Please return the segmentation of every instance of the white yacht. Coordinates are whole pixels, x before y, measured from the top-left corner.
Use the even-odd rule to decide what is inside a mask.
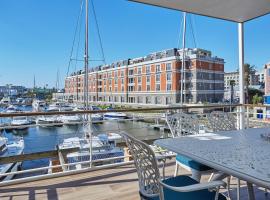
[[[62,126],[62,122],[58,116],[39,116],[41,117],[37,117],[36,122],[38,124],[43,127],[61,126]]]
[[[33,123],[31,121],[26,118],[28,117],[19,116],[21,117],[15,117],[11,120],[10,125],[13,126],[13,129],[20,130],[24,130],[28,128],[26,125],[29,125]]]
[[[124,155],[124,153],[122,149],[117,147],[114,139],[116,136],[116,134],[112,135],[103,134],[96,136],[92,136],[92,144],[90,144],[90,140],[86,138],[73,137],[71,138],[64,139],[63,143],[59,144],[59,149],[64,149],[77,148],[81,149],[77,152],[67,154],[67,157],[68,163],[74,163],[74,165],[70,165],[67,170],[83,169],[81,168],[89,167],[89,163],[81,164],[80,163],[76,164],[78,162],[85,161],[89,161],[90,159],[90,145],[92,145],[92,160],[96,160],[115,157],[119,157]],[[110,163],[121,162],[122,160],[121,158],[114,161],[110,161]],[[118,133],[117,135],[121,138],[121,137]]]
[[[103,116],[97,113],[95,114],[91,114],[91,121],[94,123],[102,122],[103,118]]]
[[[125,113],[117,112],[108,112],[104,114],[103,117],[105,119],[110,120],[125,119],[127,118],[127,115]]]
[[[19,107],[12,105],[11,105],[7,107],[4,112],[7,113],[15,113],[20,112],[23,110],[19,109]]]
[[[32,104],[33,110],[34,111],[38,112],[39,111],[45,111],[46,103],[45,101],[35,99]]]
[[[60,103],[56,103],[58,102],[51,104],[46,108],[47,113],[48,112],[56,112],[60,111]]]
[[[82,122],[82,117],[78,115],[63,115],[59,117],[59,120],[64,123],[69,124],[77,124]]]
[[[0,137],[0,156],[3,157],[13,156],[22,154],[24,149],[24,141],[22,138],[18,138],[17,140],[12,141],[8,141],[8,139],[3,137]],[[1,175],[5,173],[17,171],[20,166],[21,166],[21,162],[14,162],[16,163],[1,164],[0,167],[0,173]],[[13,175],[8,175],[6,176],[0,176],[0,181],[4,181],[12,179],[15,176]]]

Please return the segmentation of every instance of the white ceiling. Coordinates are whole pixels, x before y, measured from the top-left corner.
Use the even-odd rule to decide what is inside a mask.
[[[129,0],[132,1],[168,8],[187,12],[216,18],[237,22],[245,22],[263,15],[270,13],[270,0]]]

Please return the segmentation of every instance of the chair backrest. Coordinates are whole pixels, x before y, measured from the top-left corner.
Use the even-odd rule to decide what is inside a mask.
[[[181,112],[182,113],[177,113],[166,117],[166,122],[169,128],[172,135],[172,137],[177,137],[182,135],[199,134],[200,127],[198,118],[196,116],[192,114],[188,114]]]
[[[223,131],[236,130],[236,120],[233,114],[231,113],[219,111],[214,111],[207,115],[207,117],[209,124],[210,127],[209,128],[213,130],[215,132],[219,131]]]
[[[147,197],[154,197],[160,195],[160,191],[159,182],[160,175],[157,163],[154,152],[153,151],[147,144],[133,137],[126,133],[122,132],[121,134],[125,140],[125,141],[134,160],[134,163],[137,170],[138,178],[139,182],[139,186],[141,194]]]

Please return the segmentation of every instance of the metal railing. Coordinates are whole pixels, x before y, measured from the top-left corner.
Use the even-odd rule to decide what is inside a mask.
[[[2,164],[48,158],[56,158],[60,160],[59,157],[63,156],[63,162],[55,165],[49,166],[10,172],[4,174],[0,174],[0,178],[9,175],[18,175],[41,171],[61,168],[63,171],[49,174],[45,174],[6,181],[0,182],[0,186],[13,184],[55,177],[102,169],[114,167],[131,164],[130,155],[126,154],[123,156],[92,160],[74,162],[72,163],[66,163],[66,157],[68,153],[75,152],[79,149],[61,150],[60,149],[43,152],[38,152],[9,157],[0,157],[0,164]],[[246,108],[245,114],[246,118],[246,127],[250,127],[250,115],[253,105],[244,105],[236,104],[234,105],[213,105],[191,106],[183,106],[151,108],[131,109],[108,110],[86,111],[51,112],[38,112],[16,113],[1,113],[0,118],[8,118],[20,116],[34,117],[38,116],[61,115],[89,115],[98,113],[115,112],[121,112],[129,114],[130,118],[128,119],[124,119],[113,121],[119,125],[117,129],[108,131],[130,131],[121,128],[119,124],[123,122],[130,122],[138,120],[146,121],[150,120],[151,124],[146,124],[140,128],[149,128],[153,125],[155,125],[156,120],[161,121],[161,124],[166,128],[163,117],[163,113],[175,112],[182,110],[188,111],[189,110],[204,109],[209,111],[218,109],[225,111],[232,111],[237,117],[237,123],[238,123],[240,113],[238,107],[242,106]],[[69,170],[68,167],[79,164],[89,164],[89,167],[73,170]],[[31,124],[24,127],[37,127],[41,124]],[[205,114],[196,113],[204,120]],[[120,159],[124,160],[121,162],[112,162]],[[96,133],[104,132],[101,130],[97,130]],[[96,165],[94,164],[107,163],[102,165]],[[147,117],[141,113],[147,113]],[[102,119],[98,122],[104,122]],[[258,119],[252,119],[253,121]],[[5,126],[0,128],[6,128]],[[138,129],[136,126],[134,129]],[[171,158],[171,155],[167,156]]]

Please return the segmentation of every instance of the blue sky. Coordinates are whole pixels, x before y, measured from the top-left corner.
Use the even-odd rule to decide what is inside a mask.
[[[80,7],[80,0],[0,0],[0,85],[10,83],[24,85],[29,87],[33,86],[33,78],[35,73],[37,85],[42,86],[46,85],[55,86],[58,69],[61,76],[60,81],[62,86],[67,69],[76,22]],[[180,11],[175,11],[144,5],[123,0],[94,0],[107,64],[122,59],[144,56],[149,53],[178,46],[178,41],[182,15]],[[226,72],[234,70],[238,67],[237,24],[221,20],[192,15],[192,18],[197,47],[211,50],[214,55],[224,58],[226,62],[225,67]],[[270,15],[245,23],[245,61],[255,65],[260,68],[270,60]],[[90,11],[89,52],[90,59],[101,59],[100,47],[92,11]],[[187,42],[187,47],[195,47],[189,22],[188,21]],[[83,41],[81,42],[79,59],[82,59]],[[96,62],[90,62],[91,67],[102,63]],[[84,63],[78,63],[77,69],[82,68]],[[72,63],[70,71],[75,69],[76,64]],[[81,34],[83,38],[83,29]]]

